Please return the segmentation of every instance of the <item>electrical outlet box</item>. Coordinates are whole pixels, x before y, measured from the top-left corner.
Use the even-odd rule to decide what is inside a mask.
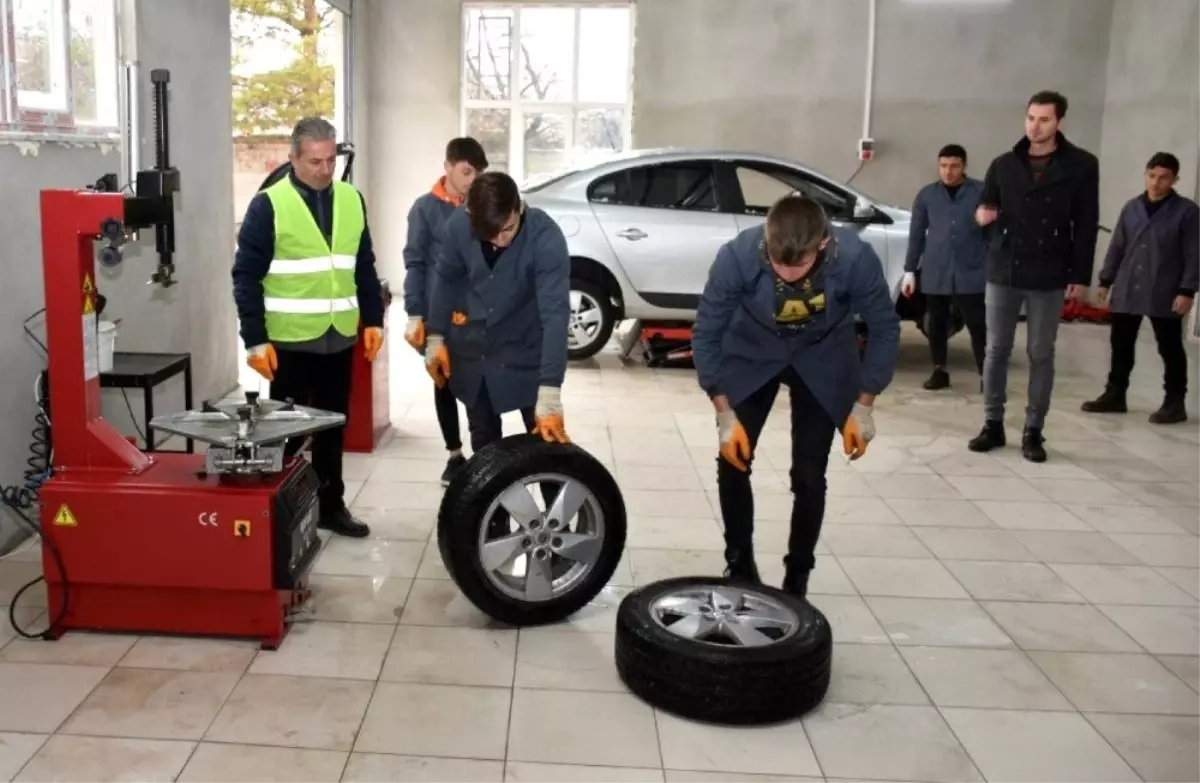
[[[864,138],[859,140],[858,145],[858,158],[862,161],[868,161],[872,159],[874,155],[874,140],[870,138]]]

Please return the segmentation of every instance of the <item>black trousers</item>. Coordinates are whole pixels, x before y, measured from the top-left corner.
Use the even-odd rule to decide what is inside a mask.
[[[270,397],[276,401],[290,399],[296,403],[336,413],[348,414],[350,398],[353,348],[331,354],[312,353],[282,349],[276,346],[278,366],[269,390]],[[322,510],[335,511],[344,507],[343,459],[344,427],[337,427],[312,434],[312,464],[320,482],[320,506]],[[289,457],[298,453],[304,443],[304,438],[293,438],[286,443],[285,452]]]
[[[945,368],[947,363],[951,305],[957,308],[963,319],[970,336],[972,347],[978,370],[982,375],[986,344],[986,319],[985,296],[982,292],[978,294],[926,295],[926,303],[928,318],[928,337],[933,364],[938,368]]]
[[[472,451],[476,452],[485,446],[503,438],[501,415],[494,411],[485,382],[481,386],[474,405],[468,408],[467,417]],[[520,411],[527,432],[532,431],[535,421],[533,408],[527,408]]]
[[[811,569],[815,563],[814,553],[823,521],[826,493],[826,473],[830,451],[836,429],[833,422],[806,385],[790,367],[734,408],[739,421],[747,433],[753,451],[757,444],[781,385],[787,385],[790,391],[792,448],[790,478],[793,500],[788,548],[789,566]],[[751,551],[754,525],[754,500],[751,482],[753,454],[748,471],[742,472],[718,456],[718,489],[727,549]]]
[[[462,445],[457,401],[447,382],[441,387],[434,386],[434,399],[437,418],[447,451],[456,451],[461,449]]]
[[[1184,319],[1175,317],[1163,318],[1151,316],[1150,320],[1156,340],[1159,354],[1164,364],[1164,391],[1167,396],[1186,397],[1188,379],[1187,358],[1183,335]],[[1136,344],[1143,316],[1119,313],[1111,313],[1110,345],[1112,354],[1109,381],[1109,386],[1116,391],[1125,392],[1128,388],[1131,373],[1135,364]]]

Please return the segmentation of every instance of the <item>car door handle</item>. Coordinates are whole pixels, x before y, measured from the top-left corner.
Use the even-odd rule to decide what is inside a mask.
[[[631,241],[637,241],[648,237],[648,234],[636,228],[628,228],[616,233],[616,235]]]

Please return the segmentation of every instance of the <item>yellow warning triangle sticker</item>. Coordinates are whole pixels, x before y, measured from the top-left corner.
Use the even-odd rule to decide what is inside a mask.
[[[86,274],[83,286],[83,292],[86,296],[92,294],[95,290],[90,274]]]
[[[94,306],[92,298],[90,295],[85,295],[83,309],[83,314],[85,315],[94,314]]]
[[[55,515],[52,523],[57,526],[62,526],[73,527],[77,526],[77,521],[67,504],[63,503]]]

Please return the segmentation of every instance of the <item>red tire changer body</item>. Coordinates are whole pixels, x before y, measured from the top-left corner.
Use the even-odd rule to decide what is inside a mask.
[[[111,185],[91,190],[46,190],[41,193],[41,212],[53,471],[40,490],[44,576],[48,589],[49,640],[75,629],[138,633],[189,634],[256,638],[266,648],[276,648],[287,633],[289,612],[307,597],[307,570],[321,547],[317,535],[317,479],[307,461],[283,456],[284,439],[344,424],[345,416],[248,396],[247,402],[158,417],[150,426],[211,444],[206,454],[142,452],[102,418],[98,355],[94,245],[97,238],[109,240],[100,257],[106,267],[121,263],[119,246],[129,232],[154,226],[160,263],[151,282],[170,287],[173,274],[173,193],[179,189],[179,172],[167,165],[166,92],[169,73],[154,71],[157,168],[137,173],[137,196],[115,192],[115,175],[101,180]]]

